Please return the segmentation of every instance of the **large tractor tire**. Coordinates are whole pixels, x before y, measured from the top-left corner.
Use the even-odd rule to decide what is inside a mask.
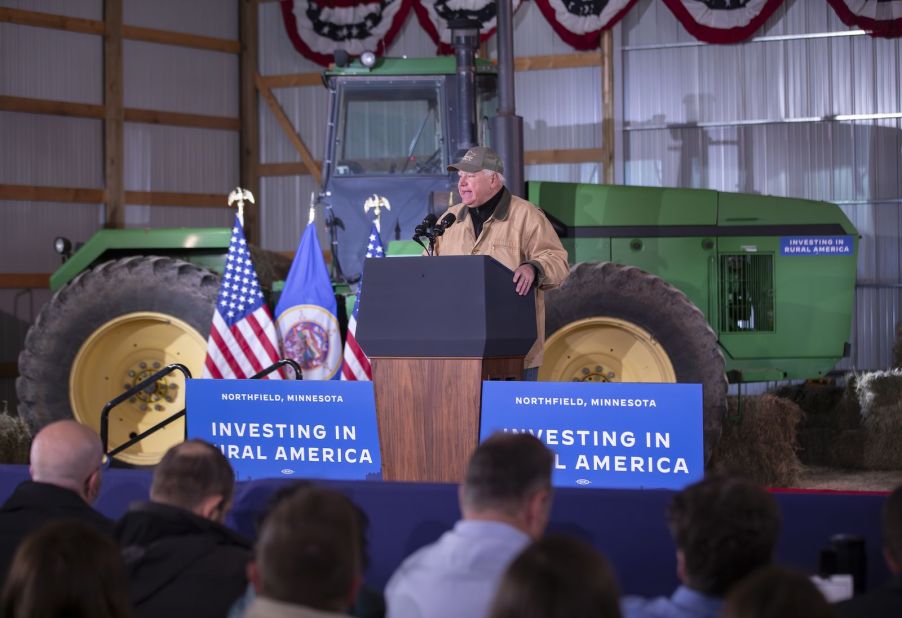
[[[28,333],[19,360],[20,377],[16,381],[19,414],[34,432],[52,421],[73,418],[99,432],[102,409],[106,403],[170,363],[184,363],[196,378],[201,374],[212,316],[218,291],[218,275],[182,260],[153,256],[133,256],[101,264],[82,273],[56,293],[40,313]],[[109,419],[109,448],[113,448],[186,407],[182,376],[175,371],[112,410]],[[121,461],[134,465],[156,464],[168,448],[184,438],[184,419],[177,420],[117,456]]]
[[[699,383],[703,385],[704,447],[706,464],[720,436],[726,408],[727,384],[723,357],[715,335],[702,313],[681,291],[659,278],[634,267],[611,263],[583,263],[573,266],[564,284],[546,294],[546,340],[543,364],[538,375],[541,380],[560,381],[660,382]]]

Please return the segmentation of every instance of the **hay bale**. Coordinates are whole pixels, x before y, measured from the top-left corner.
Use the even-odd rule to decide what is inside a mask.
[[[902,469],[902,369],[894,369],[889,371],[875,372],[859,375],[857,391],[861,412],[861,424],[865,434],[865,441],[863,451],[863,464],[867,469],[882,470],[891,470]]]
[[[767,486],[780,487],[792,486],[798,482],[801,466],[797,453],[797,431],[804,414],[795,402],[770,394],[757,396],[733,397],[729,398],[728,417],[724,425],[722,436],[715,449],[711,467],[713,471],[743,476]]]
[[[6,414],[0,414],[0,463],[11,464],[28,464],[32,437],[25,422],[19,418]]]

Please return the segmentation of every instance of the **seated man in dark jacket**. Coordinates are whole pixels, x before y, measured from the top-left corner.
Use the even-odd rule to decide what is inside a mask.
[[[49,424],[37,433],[32,443],[30,454],[30,468],[31,480],[20,484],[0,509],[0,583],[4,579],[15,550],[26,535],[50,521],[73,519],[86,523],[107,534],[112,534],[113,522],[94,510],[91,505],[100,492],[102,448],[98,434],[71,419]]]
[[[250,543],[222,524],[231,505],[234,487],[234,473],[226,458],[213,445],[193,439],[178,445],[169,450],[156,468],[150,494],[151,501],[134,506],[116,526],[116,536],[122,547],[129,571],[131,599],[140,617],[221,617],[226,615],[229,607],[243,592],[247,584],[245,568],[251,556]]]

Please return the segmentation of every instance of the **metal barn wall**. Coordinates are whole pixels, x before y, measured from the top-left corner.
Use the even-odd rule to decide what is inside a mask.
[[[123,40],[123,106],[138,109],[237,117],[239,94],[238,54],[129,40]],[[225,198],[239,180],[239,134],[233,130],[206,129],[127,122],[124,127],[124,182],[126,191],[161,191],[220,194]],[[104,189],[103,120],[16,112],[0,112],[0,184]],[[0,95],[98,105],[103,105],[103,37],[96,35],[0,22]],[[52,240],[59,235],[83,242],[104,225],[105,215],[103,205],[28,201],[0,201],[0,273],[50,273],[59,266],[59,258],[52,250]],[[233,40],[238,40],[238,0],[123,0],[124,24]],[[0,364],[15,363],[29,325],[51,295],[46,289],[0,289]],[[229,226],[233,214],[228,208],[126,206],[126,225],[132,227]],[[1,7],[95,20],[103,20],[103,0],[0,0]],[[14,379],[0,377],[0,411],[15,409]]]
[[[827,200],[839,203],[862,235],[861,240],[851,358],[843,363],[845,368],[884,369],[891,363],[895,324],[900,318],[902,269],[899,240],[902,235],[902,71],[902,41],[877,39],[843,25],[827,2],[787,1],[751,41],[738,45],[712,46],[694,40],[660,1],[640,0],[622,21],[618,61],[622,76],[620,82],[622,151],[617,153],[619,171],[625,184],[692,187]]]

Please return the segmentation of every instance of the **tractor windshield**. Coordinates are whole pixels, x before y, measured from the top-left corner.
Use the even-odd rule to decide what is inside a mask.
[[[341,89],[336,145],[335,175],[445,174],[446,163],[441,92],[441,81],[413,81],[391,80],[382,82],[346,83]]]

